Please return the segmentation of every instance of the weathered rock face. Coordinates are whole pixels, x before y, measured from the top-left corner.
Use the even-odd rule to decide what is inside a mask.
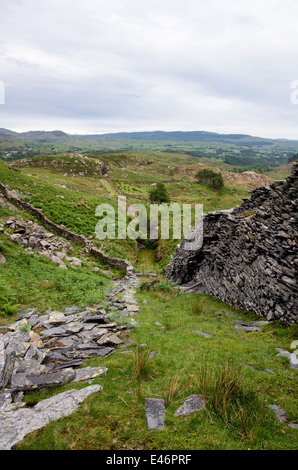
[[[202,291],[216,297],[233,306],[250,310],[271,320],[279,319],[288,325],[298,323],[296,271],[297,267],[297,225],[298,165],[293,170],[292,175],[283,182],[275,182],[269,187],[258,188],[253,191],[250,199],[245,200],[243,204],[233,210],[210,213],[204,216],[204,239],[203,246],[195,251],[184,250],[185,240],[178,245],[166,270],[166,276],[179,284],[187,284],[190,289]]]

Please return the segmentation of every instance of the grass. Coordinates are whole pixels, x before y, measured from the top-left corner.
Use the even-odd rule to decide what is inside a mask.
[[[286,328],[275,322],[264,327],[264,333],[247,333],[234,330],[233,317],[224,317],[221,322],[213,312],[225,311],[239,319],[257,319],[256,315],[234,309],[207,295],[175,293],[167,303],[153,296],[151,291],[140,290],[138,294],[139,303],[142,307],[138,320],[140,327],[133,330],[130,335],[136,344],[128,347],[134,349],[134,354],[121,354],[117,352],[106,358],[95,358],[88,361],[85,365],[109,367],[107,375],[93,381],[103,385],[104,391],[88,398],[73,415],[50,424],[26,437],[23,442],[17,445],[16,449],[85,449],[104,450],[155,449],[170,450],[289,449],[297,449],[297,432],[286,424],[278,422],[273,411],[267,408],[267,404],[280,404],[291,421],[297,421],[297,392],[296,371],[290,369],[287,359],[276,357],[275,347],[288,348],[297,331],[294,327]],[[161,432],[148,431],[144,409],[145,399],[150,398],[164,398],[166,403],[166,429]],[[207,404],[203,410],[183,418],[174,417],[174,413],[190,394],[203,394]],[[51,395],[54,391],[26,392],[26,400],[34,402]],[[203,301],[203,313],[197,316],[192,315],[191,306],[194,301]],[[276,374],[266,374],[244,367],[239,363],[246,363],[263,369],[272,368]],[[195,335],[194,329],[209,332],[213,337],[206,338]],[[76,384],[62,387],[55,392],[84,386]],[[157,355],[149,360],[149,351],[155,351]],[[148,344],[144,349],[140,347],[141,342]],[[156,320],[166,327],[154,325]]]
[[[192,315],[197,316],[197,315],[201,315],[204,311],[204,302],[201,300],[196,299],[192,300],[190,307],[191,307],[191,311]]]
[[[145,379],[149,377],[151,369],[150,356],[150,352],[152,351],[148,351],[147,348],[138,346],[137,347],[135,351],[134,362],[134,369],[135,379],[136,381],[140,381],[141,379]]]
[[[0,240],[5,242],[0,244],[0,253],[6,257],[6,263],[0,267],[0,316],[6,318],[14,315],[16,311],[30,307],[35,307],[42,311],[49,308],[57,309],[76,304],[87,305],[98,303],[104,298],[106,288],[109,284],[109,278],[100,271],[95,273],[91,270],[95,264],[91,260],[86,259],[82,267],[73,267],[68,264],[68,269],[62,269],[45,257],[27,253],[22,247],[18,247],[1,236]]]
[[[239,367],[235,367],[227,361],[223,364],[212,368],[209,364],[200,365],[199,378],[199,391],[204,397],[207,403],[206,407],[209,414],[224,423],[225,426],[233,431],[242,438],[247,437],[253,428],[256,420],[260,420],[264,421],[265,417],[262,414],[262,408],[256,392],[246,387],[243,372]]]
[[[173,376],[175,377],[170,377],[165,385],[163,392],[163,396],[165,404],[166,408],[167,407],[172,403],[174,398],[177,394],[179,387],[181,378],[180,374],[177,374]]]

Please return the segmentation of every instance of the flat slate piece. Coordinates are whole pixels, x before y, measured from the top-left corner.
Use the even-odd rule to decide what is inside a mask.
[[[78,369],[75,371],[76,375],[74,380],[72,381],[74,382],[78,382],[90,380],[94,379],[98,377],[106,374],[108,370],[106,367],[84,367],[86,368]]]
[[[207,337],[208,337],[208,338],[212,336],[213,335],[208,334],[210,333],[203,332],[199,330],[193,330],[194,332],[202,336]]]
[[[162,399],[147,398],[145,408],[146,413],[147,425],[149,430],[164,430],[165,411],[165,407],[164,400]]]
[[[195,412],[200,410],[204,408],[205,403],[203,399],[198,395],[193,394],[189,396],[186,400],[179,408],[175,413],[174,415],[177,416],[184,416],[189,415]]]
[[[0,450],[10,450],[13,445],[22,440],[27,434],[43,427],[50,422],[69,415],[74,412],[83,401],[90,395],[98,392],[102,390],[101,385],[93,385],[79,390],[69,390],[39,402],[32,408],[22,408],[18,410],[0,413]]]
[[[239,331],[256,332],[261,332],[263,331],[259,328],[254,326],[236,326],[233,328]]]

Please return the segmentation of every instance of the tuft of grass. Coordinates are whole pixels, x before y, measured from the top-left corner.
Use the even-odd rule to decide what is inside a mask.
[[[191,302],[190,306],[192,315],[197,316],[201,315],[203,313],[204,309],[204,302],[201,300],[195,299]]]
[[[142,348],[138,346],[137,346],[134,357],[134,372],[135,378],[137,382],[143,379],[147,379],[149,376],[152,368],[150,362],[150,351],[146,348]]]
[[[165,404],[165,406],[169,406],[173,400],[179,388],[180,382],[180,376],[181,375],[177,374],[175,376],[170,379],[164,388],[163,392],[163,396]]]
[[[200,365],[199,390],[207,401],[206,408],[209,414],[215,417],[225,424],[229,429],[235,432],[242,438],[247,437],[253,429],[255,423],[260,420],[261,412],[260,405],[257,397],[256,392],[246,386],[244,378],[240,369],[235,367],[227,360],[223,365],[219,366],[212,370],[207,364]]]
[[[160,281],[146,282],[141,285],[139,290],[144,291],[151,292],[153,297],[158,300],[162,302],[168,302],[178,296],[179,292],[176,288],[175,290],[172,285],[166,280],[162,280]]]

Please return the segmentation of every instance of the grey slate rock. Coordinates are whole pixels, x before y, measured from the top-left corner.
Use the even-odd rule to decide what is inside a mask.
[[[233,328],[239,331],[254,332],[262,332],[262,330],[260,328],[251,326],[236,326]]]
[[[157,352],[155,351],[151,351],[150,356],[149,354],[149,359],[152,359],[157,356]]]
[[[3,369],[1,370],[0,371],[0,389],[6,387],[6,386],[10,381],[13,371],[15,363],[15,354],[16,353],[12,352],[6,355]]]
[[[75,379],[75,371],[71,368],[60,371],[47,374],[37,374],[17,373],[12,376],[11,383],[11,388],[18,391],[25,390],[33,390],[41,388],[50,388],[63,385]]]
[[[145,408],[148,430],[161,430],[165,429],[164,423],[165,417],[165,405],[163,399],[147,398],[146,401]]]
[[[64,328],[60,327],[53,327],[55,328],[50,328],[46,330],[41,331],[40,335],[41,334],[44,337],[49,337],[64,336],[68,336],[68,334]]]
[[[194,394],[191,394],[187,399],[178,409],[174,414],[174,416],[186,416],[198,411],[202,410],[204,408],[205,404],[204,400],[198,395]]]
[[[107,368],[103,367],[84,367],[86,368],[78,369],[76,371],[76,375],[74,381],[73,379],[73,383],[78,382],[82,382],[95,379],[96,378],[106,374],[108,370]]]
[[[200,331],[201,330],[194,330],[192,331],[199,335],[203,336],[207,338],[211,337],[212,335],[208,333]]]
[[[12,446],[21,441],[28,434],[43,427],[50,422],[55,421],[63,417],[68,416],[73,413],[84,400],[90,395],[98,392],[102,390],[101,385],[93,385],[79,390],[69,390],[42,401],[31,408],[24,408],[12,411],[0,412],[0,450],[10,450]]]
[[[298,423],[289,423],[289,426],[294,429],[298,429]]]
[[[74,307],[69,307],[65,308],[64,313],[64,315],[71,315],[77,313],[79,311],[79,307],[73,306]]]
[[[94,357],[104,357],[108,356],[114,352],[114,349],[109,347],[102,347],[96,346],[94,343],[94,347],[90,347],[87,349],[80,349],[73,351],[67,352],[64,354],[68,357],[79,358],[86,359]]]

